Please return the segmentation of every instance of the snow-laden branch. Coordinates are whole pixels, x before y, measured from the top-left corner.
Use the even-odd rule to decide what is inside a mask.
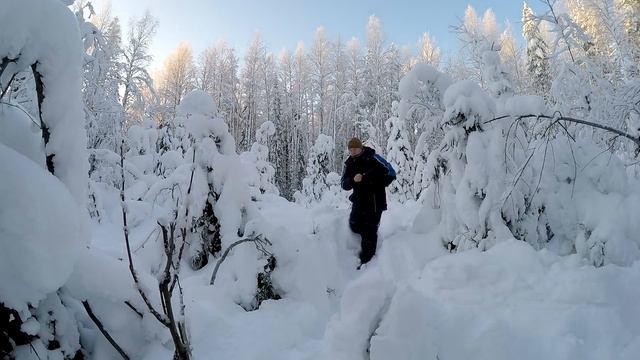
[[[495,121],[507,118],[515,118],[516,120],[520,120],[528,118],[545,119],[555,120],[553,122],[564,121],[586,125],[595,128],[601,129],[615,134],[626,138],[632,141],[640,148],[640,137],[636,137],[630,134],[618,129],[605,125],[600,124],[593,122],[588,121],[564,116],[553,116],[541,114],[536,115],[534,114],[527,114],[525,115],[520,115],[516,116],[512,115],[505,115],[501,116],[488,120],[483,123],[484,124],[490,123]]]

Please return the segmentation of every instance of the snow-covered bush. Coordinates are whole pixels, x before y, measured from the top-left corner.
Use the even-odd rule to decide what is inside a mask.
[[[341,175],[335,172],[330,172],[326,177],[326,183],[328,187],[327,191],[323,195],[321,201],[322,204],[326,204],[336,208],[348,208],[350,203],[348,199],[348,193],[341,186]]]
[[[186,214],[188,218],[177,220],[189,229],[186,240],[188,244],[188,253],[194,268],[199,269],[208,263],[208,253],[216,253],[221,250],[223,233],[234,238],[243,225],[242,220],[249,194],[243,188],[248,186],[239,165],[240,160],[235,151],[235,143],[209,95],[201,91],[195,91],[185,96],[177,109],[177,116],[173,123],[164,128],[184,129],[186,135],[185,139],[176,138],[182,144],[178,147],[184,149],[184,159],[179,150],[166,150],[161,157],[161,171],[166,174],[166,178],[154,184],[146,198],[150,201],[157,200],[159,205],[174,213]],[[220,221],[223,216],[225,221]]]
[[[608,263],[627,264],[640,257],[639,244],[628,235],[635,227],[627,220],[628,204],[626,200],[635,196],[622,166],[616,159],[598,160],[603,153],[590,139],[589,133],[573,139],[553,118],[532,120],[516,116],[497,117],[501,114],[544,114],[547,110],[542,99],[534,96],[510,96],[495,100],[471,81],[461,81],[450,86],[446,91],[443,102],[446,108],[442,120],[445,136],[439,147],[429,155],[425,175],[429,181],[424,196],[424,209],[415,224],[432,224],[444,244],[451,250],[474,248],[487,249],[502,241],[514,237],[528,243],[536,249],[550,248],[561,254],[576,252],[598,266]],[[606,215],[591,209],[607,208]],[[608,181],[604,181],[605,174],[609,174]]]

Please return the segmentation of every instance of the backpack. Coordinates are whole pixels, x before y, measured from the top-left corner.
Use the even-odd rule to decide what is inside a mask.
[[[396,178],[396,172],[393,168],[392,165],[381,156],[377,154],[374,154],[374,159],[376,160],[383,165],[386,170],[386,172],[384,176],[383,181],[385,187],[389,186]]]

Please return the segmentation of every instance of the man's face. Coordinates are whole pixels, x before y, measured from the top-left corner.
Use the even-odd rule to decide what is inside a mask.
[[[349,148],[348,150],[351,157],[356,157],[360,155],[362,153],[363,149],[361,148]]]

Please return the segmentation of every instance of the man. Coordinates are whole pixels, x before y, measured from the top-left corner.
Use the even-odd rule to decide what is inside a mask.
[[[341,181],[342,189],[354,191],[349,198],[352,203],[352,207],[349,222],[350,227],[353,232],[361,235],[361,251],[359,256],[361,264],[366,264],[375,255],[377,243],[377,234],[382,212],[387,209],[385,186],[385,176],[387,172],[386,162],[371,148],[364,146],[358,138],[353,138],[348,141],[349,158],[345,161],[344,170]]]

